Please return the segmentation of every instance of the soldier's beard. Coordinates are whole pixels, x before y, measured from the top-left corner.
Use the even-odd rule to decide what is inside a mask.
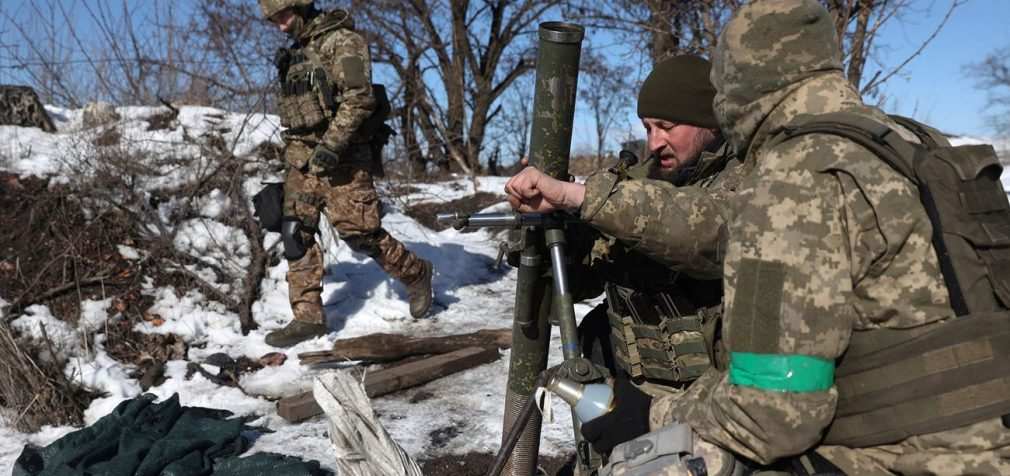
[[[697,161],[697,157],[687,162],[679,163],[674,168],[666,168],[662,167],[661,161],[658,157],[649,164],[648,176],[650,179],[670,182],[675,184],[683,180],[683,176],[693,170],[694,166]]]

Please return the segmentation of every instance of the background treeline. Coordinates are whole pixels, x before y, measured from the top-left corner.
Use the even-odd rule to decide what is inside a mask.
[[[532,75],[538,23],[561,18],[587,26],[578,111],[591,136],[581,138],[584,151],[600,160],[630,134],[629,114],[635,103],[637,84],[655,61],[681,52],[710,53],[720,29],[743,0],[354,0],[318,2],[324,8],[339,6],[350,9],[358,28],[371,40],[377,80],[387,85],[395,105],[390,123],[399,131],[387,156],[405,164],[396,168],[416,177],[438,172],[494,173],[525,155],[533,94]],[[275,50],[287,40],[260,17],[255,0],[36,0],[15,2],[0,13],[0,78],[34,86],[45,103],[78,108],[95,99],[121,105],[196,104],[243,112],[273,112],[274,71],[271,61]],[[847,76],[869,102],[882,103],[888,99],[881,86],[897,75],[928,46],[965,0],[940,1],[942,16],[926,20],[933,30],[909,56],[881,61],[881,30],[890,23],[924,19],[924,7],[914,0],[821,0],[833,15],[842,43]],[[972,77],[990,92],[997,123],[1007,132],[1005,108],[1010,104],[1010,47],[993,51],[981,62],[968,66]]]

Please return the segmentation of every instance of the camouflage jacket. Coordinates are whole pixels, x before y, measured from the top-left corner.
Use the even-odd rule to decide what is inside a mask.
[[[744,167],[750,171],[722,209],[727,229],[724,262],[725,308],[722,333],[729,356],[729,369],[711,369],[681,396],[654,400],[651,410],[652,425],[659,426],[674,420],[688,424],[703,439],[761,464],[801,453],[816,445],[833,418],[838,397],[834,381],[835,360],[844,353],[853,332],[883,328],[910,329],[954,316],[931,242],[932,226],[920,201],[917,188],[865,148],[834,135],[813,134],[768,146],[768,140],[799,115],[844,111],[869,117],[901,130],[880,111],[863,105],[858,93],[842,75],[837,43],[808,36],[820,33],[833,40],[834,35],[827,12],[812,0],[754,2],[738,12],[721,36],[713,64],[717,117],[737,149],[744,152]],[[804,34],[780,30],[803,24]]]
[[[313,146],[320,143],[338,153],[342,153],[350,144],[367,142],[371,139],[360,133],[359,129],[374,111],[376,104],[371,84],[371,62],[368,46],[364,38],[354,30],[353,22],[346,11],[337,10],[315,16],[299,36],[293,52],[304,49],[317,58],[324,68],[333,88],[337,107],[325,128],[311,131],[288,131],[284,139],[304,141]]]
[[[744,169],[727,143],[717,151],[704,153],[695,167],[688,186],[680,186],[664,181],[643,179],[618,182],[611,171],[602,171],[589,177],[586,182],[585,200],[580,210],[581,218],[603,233],[621,241],[627,249],[643,255],[667,267],[674,272],[682,272],[696,279],[718,279],[722,277],[721,266],[723,234],[726,222],[725,203],[736,189],[742,178]]]

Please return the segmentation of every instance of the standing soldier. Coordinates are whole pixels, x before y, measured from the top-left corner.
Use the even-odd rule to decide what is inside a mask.
[[[370,54],[364,38],[356,32],[348,12],[340,9],[324,13],[316,9],[312,0],[259,0],[263,15],[294,41],[291,47],[280,50],[275,60],[281,85],[278,103],[285,142],[286,175],[282,237],[289,266],[287,277],[294,320],[285,327],[266,335],[266,342],[272,346],[286,347],[327,333],[321,299],[323,264],[320,248],[315,240],[321,211],[351,249],[372,256],[386,272],[406,285],[409,295],[411,316],[421,318],[429,312],[432,301],[432,264],[411,252],[381,227],[379,199],[373,183],[373,175],[381,175],[381,149],[390,132],[384,121],[389,109],[384,90],[371,84]]]

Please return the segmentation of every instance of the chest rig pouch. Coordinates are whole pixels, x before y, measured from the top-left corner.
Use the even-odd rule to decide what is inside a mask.
[[[607,313],[611,326],[616,364],[634,378],[643,378],[678,383],[688,383],[698,378],[711,364],[705,343],[704,324],[709,320],[705,308],[696,309],[690,303],[680,302],[672,295],[665,292],[644,293],[609,282],[606,287],[606,294],[609,306]]]
[[[310,47],[302,48],[283,48],[278,51],[275,61],[281,81],[281,91],[279,103],[279,113],[282,126],[295,132],[315,129],[324,125],[333,115],[339,106],[338,97],[335,84],[331,81],[324,67]]]

